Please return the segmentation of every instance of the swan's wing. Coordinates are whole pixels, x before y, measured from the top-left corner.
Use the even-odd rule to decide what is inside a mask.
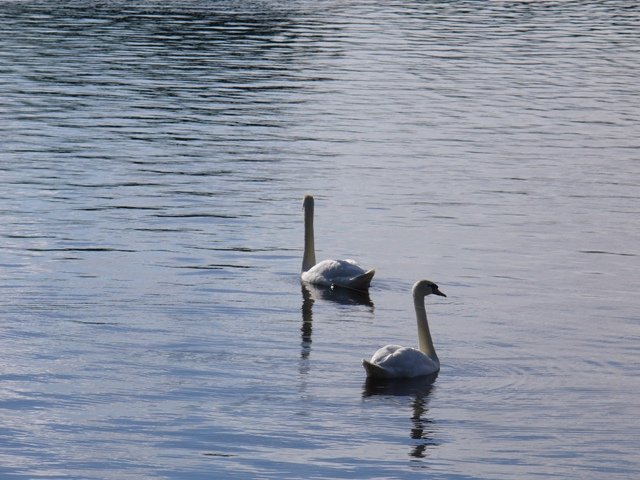
[[[302,280],[311,283],[328,286],[333,285],[361,290],[367,290],[375,273],[374,269],[366,271],[352,260],[324,260],[315,265],[307,271],[301,274]]]
[[[375,274],[375,269],[371,269],[360,275],[346,279],[342,283],[338,283],[338,280],[336,280],[336,285],[342,286],[356,290],[365,291],[369,289],[370,285],[372,279]]]
[[[393,378],[392,374],[385,369],[363,358],[362,364],[366,372],[367,377],[379,379],[386,379]]]
[[[331,286],[331,278],[339,267],[338,261],[332,260],[325,260],[318,263],[306,271],[302,272],[301,277],[303,281],[318,285]]]
[[[366,273],[364,269],[351,260],[332,260],[324,260],[318,263],[309,270],[309,273],[314,272],[323,276],[328,279],[332,279],[342,277],[354,277]]]
[[[439,363],[415,348],[403,347],[396,345],[388,345],[376,351],[369,363],[373,364],[378,368],[370,370],[375,373],[380,374],[379,369],[384,370],[385,376],[379,378],[411,378],[436,373],[439,369]],[[365,370],[369,371],[365,365]]]
[[[393,354],[397,350],[403,348],[398,345],[387,345],[377,350],[369,361],[363,359],[362,364],[366,372],[367,377],[381,379],[385,379],[394,378],[394,371],[382,365],[389,356]]]

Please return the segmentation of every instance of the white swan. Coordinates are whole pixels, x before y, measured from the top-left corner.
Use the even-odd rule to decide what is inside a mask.
[[[338,286],[361,291],[365,291],[369,288],[371,280],[375,273],[375,269],[365,270],[358,265],[355,261],[350,259],[342,260],[326,260],[316,263],[313,226],[314,212],[314,198],[310,195],[306,195],[303,204],[305,215],[305,227],[304,252],[302,265],[301,280],[312,284],[328,286]]]
[[[440,364],[433,343],[428,324],[425,306],[425,297],[430,294],[446,297],[435,283],[428,280],[422,280],[415,283],[412,289],[418,327],[419,351],[418,349],[396,345],[388,345],[377,350],[369,361],[363,359],[363,365],[368,377],[381,379],[404,378],[411,378],[435,374],[440,370]]]

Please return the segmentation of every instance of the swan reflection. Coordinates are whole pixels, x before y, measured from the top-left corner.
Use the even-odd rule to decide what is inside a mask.
[[[301,309],[302,313],[301,342],[301,358],[304,359],[308,358],[311,350],[312,324],[313,316],[312,307],[315,301],[307,286],[301,284],[303,301]]]
[[[305,283],[301,283],[303,299],[303,302],[307,296],[311,298],[312,302],[319,299],[334,302],[343,305],[361,305],[375,307],[368,292],[362,291],[358,291],[346,288],[321,286]]]
[[[343,305],[362,305],[370,307],[373,310],[374,305],[370,297],[368,292],[363,292],[346,289],[338,287],[326,287],[303,283],[301,283],[302,301],[301,311],[302,315],[301,340],[301,359],[308,359],[311,350],[313,323],[313,306],[316,300],[325,300],[337,303]]]
[[[411,427],[409,435],[413,442],[413,447],[409,453],[411,457],[418,459],[426,457],[429,447],[436,446],[437,442],[433,439],[434,433],[433,420],[427,417],[428,411],[428,398],[433,388],[433,384],[437,376],[436,372],[435,374],[414,379],[401,379],[383,380],[368,378],[363,387],[363,397],[382,396],[402,396],[413,397],[411,404],[412,409],[411,420]]]

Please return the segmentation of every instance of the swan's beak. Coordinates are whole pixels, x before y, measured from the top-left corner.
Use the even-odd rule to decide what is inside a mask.
[[[447,297],[447,295],[442,292],[438,289],[436,289],[432,292],[436,295],[443,296],[443,297]]]

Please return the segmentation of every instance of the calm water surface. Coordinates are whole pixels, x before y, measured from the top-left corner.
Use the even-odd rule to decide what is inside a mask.
[[[0,1],[0,477],[8,479],[417,478],[460,479],[480,478],[629,479],[640,472],[640,399],[640,86],[638,82],[640,10],[634,2],[470,2],[265,1],[166,2]],[[360,361],[385,343],[417,344],[410,286],[421,277],[437,281],[449,297],[429,299],[430,322],[443,367],[435,384],[381,389],[366,385]],[[352,298],[325,291],[301,289],[298,278],[302,252],[302,195],[315,194],[317,257],[352,257],[378,270],[368,299]]]

